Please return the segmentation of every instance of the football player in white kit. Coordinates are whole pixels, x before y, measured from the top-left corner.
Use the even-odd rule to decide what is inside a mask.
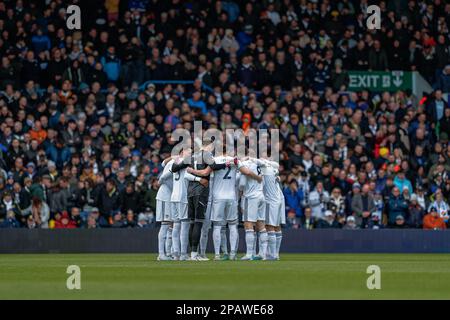
[[[263,187],[263,191],[266,203],[266,227],[268,235],[268,249],[266,255],[262,258],[265,260],[279,260],[279,244],[281,244],[281,224],[285,223],[285,214],[284,197],[279,180],[279,165],[277,162],[266,159],[250,159],[254,162],[261,168],[264,183]],[[276,243],[278,239],[280,243]]]
[[[240,182],[240,188],[243,192],[241,202],[241,206],[243,213],[243,217],[245,232],[246,250],[247,248],[246,255],[241,258],[241,260],[260,260],[265,256],[267,248],[268,236],[265,227],[265,200],[263,192],[262,173],[261,169],[253,160],[245,160],[241,164],[260,178],[258,180],[252,179],[247,179],[246,175],[241,175]],[[256,236],[255,228],[259,235],[260,243],[260,250],[259,255],[256,255]]]
[[[173,183],[171,170],[174,160],[170,157],[162,162],[163,170],[158,180],[160,186],[156,198],[156,221],[161,223],[161,225],[158,236],[158,250],[159,254],[157,260],[172,260],[171,253],[172,224],[171,209],[171,198]]]
[[[235,260],[238,241],[238,214],[237,201],[235,189],[236,181],[236,174],[238,166],[234,164],[234,157],[219,156],[214,158],[217,165],[222,165],[219,170],[214,171],[213,186],[213,194],[212,213],[211,220],[213,224],[213,238],[215,254],[215,260],[228,260],[228,255],[224,251],[224,257],[220,257],[220,250],[223,236],[227,223],[230,231],[230,250],[231,248],[229,259]]]
[[[189,149],[181,150],[180,157],[175,159],[171,169],[173,181],[173,186],[171,198],[171,211],[173,223],[172,240],[172,244],[173,260],[188,260],[187,252],[189,243],[189,232],[190,222],[188,218],[188,209],[187,190],[189,181],[185,177],[186,169],[187,165],[183,162],[185,157],[189,157],[191,152]]]
[[[262,178],[247,168],[241,165],[239,161],[235,158],[227,156],[218,156],[214,158],[215,166],[202,170],[198,170],[188,169],[188,172],[200,176],[204,176],[210,174],[213,170],[212,189],[212,200],[211,221],[213,224],[213,238],[215,254],[215,260],[235,260],[236,258],[239,237],[238,232],[238,207],[236,192],[236,176],[237,170],[248,178],[248,180],[256,180],[261,182]],[[220,257],[221,244],[223,250],[223,232],[227,224],[230,231],[230,248],[231,250],[229,259],[224,249],[224,257]]]

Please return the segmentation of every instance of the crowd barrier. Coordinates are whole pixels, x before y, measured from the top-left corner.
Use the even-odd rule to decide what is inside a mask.
[[[385,230],[284,230],[281,251],[287,253],[450,253],[450,231],[400,230]],[[0,229],[0,253],[153,253],[157,252],[157,239],[158,229],[100,229],[96,230],[76,229],[72,230],[16,229]],[[240,229],[240,252],[243,252],[245,245],[243,230]],[[208,251],[212,252],[212,244],[210,240]]]

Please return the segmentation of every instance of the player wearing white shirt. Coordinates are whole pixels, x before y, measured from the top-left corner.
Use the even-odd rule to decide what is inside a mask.
[[[160,186],[156,198],[156,221],[161,223],[161,225],[158,236],[158,260],[172,260],[171,255],[172,221],[171,212],[171,198],[173,185],[173,181],[171,169],[174,162],[170,157],[162,162],[163,171],[159,177],[158,182]]]
[[[246,160],[241,164],[260,178],[258,180],[252,179],[248,179],[247,176],[241,176],[240,181],[240,187],[243,192],[241,202],[241,206],[243,213],[243,218],[245,231],[246,247],[247,251],[245,256],[240,259],[243,260],[259,260],[266,255],[268,236],[265,227],[265,200],[263,192],[262,174],[261,169],[254,161]],[[258,232],[260,240],[260,254],[256,256],[256,242],[257,236],[255,230]]]
[[[173,174],[173,187],[171,197],[171,211],[173,223],[172,242],[173,255],[175,260],[188,260],[187,252],[189,243],[189,233],[190,221],[188,218],[188,206],[187,193],[189,181],[185,179],[186,169],[184,158],[190,156],[190,150],[183,150],[181,153],[181,157],[177,158],[172,165],[171,171]]]
[[[230,164],[235,160],[232,157],[220,156],[214,158],[216,164],[221,165],[226,165],[222,168],[214,171],[213,186],[212,190],[213,194],[212,211],[211,220],[214,226],[213,229],[213,237],[215,253],[215,260],[221,260],[220,254],[220,250],[222,242],[222,235],[228,223],[230,233],[230,243],[231,253],[230,257],[233,261],[236,257],[236,250],[238,238],[238,228],[237,230],[238,221],[237,200],[235,190],[237,168],[234,164],[226,166],[227,162]],[[228,259],[225,252],[224,260]]]
[[[212,202],[211,220],[214,225],[213,232],[213,237],[215,252],[215,260],[223,260],[220,256],[220,249],[222,241],[222,230],[228,224],[230,231],[230,259],[235,260],[236,256],[239,236],[237,228],[238,222],[237,202],[236,191],[236,174],[238,170],[250,180],[255,179],[261,181],[261,177],[244,167],[234,157],[219,156],[214,158],[214,165],[204,170],[195,170],[189,169],[189,172],[199,176],[205,176],[209,174],[214,170],[213,181],[212,194],[213,204]]]
[[[284,197],[279,180],[279,163],[266,159],[255,159],[254,162],[261,167],[264,182],[263,191],[266,203],[266,227],[268,234],[268,250],[266,256],[262,258],[269,260],[274,260],[279,258],[279,246],[276,240],[279,240],[281,245],[281,224],[285,222],[285,214]]]

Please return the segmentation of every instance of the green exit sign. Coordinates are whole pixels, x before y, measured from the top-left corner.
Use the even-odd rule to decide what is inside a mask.
[[[354,71],[349,71],[349,84],[348,89],[351,91],[370,90],[373,91],[388,91],[395,92],[393,91],[412,89],[413,83],[413,77],[412,72],[398,71],[384,72]]]

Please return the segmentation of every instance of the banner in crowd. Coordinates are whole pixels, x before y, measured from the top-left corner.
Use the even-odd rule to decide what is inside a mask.
[[[349,90],[352,91],[369,90],[377,92],[387,91],[394,92],[400,90],[413,90],[413,72],[397,71],[384,72],[378,71],[349,71]]]

